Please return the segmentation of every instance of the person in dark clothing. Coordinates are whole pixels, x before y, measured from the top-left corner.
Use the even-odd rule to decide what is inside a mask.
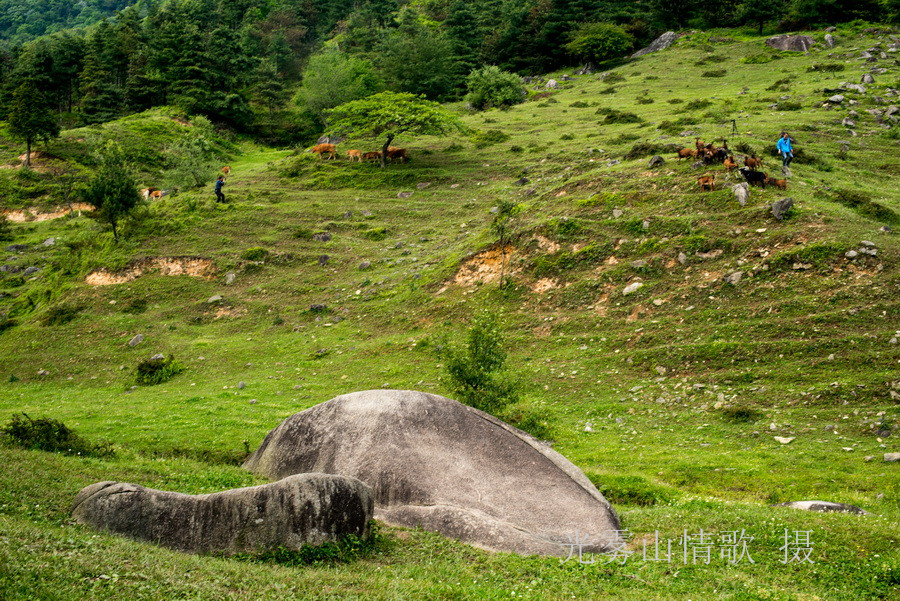
[[[226,201],[224,193],[222,192],[222,188],[225,184],[225,176],[219,176],[215,183],[215,192],[217,200],[216,202],[220,202],[225,203]]]

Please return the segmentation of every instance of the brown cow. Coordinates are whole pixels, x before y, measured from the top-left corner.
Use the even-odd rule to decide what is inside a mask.
[[[376,162],[380,161],[382,153],[379,151],[373,151],[371,152],[366,152],[362,154],[362,159],[366,161]]]
[[[346,155],[351,162],[362,162],[362,154],[360,150],[356,149],[352,149],[347,151]]]
[[[311,153],[319,154],[320,158],[325,158],[325,155],[328,155],[327,159],[336,159],[336,150],[334,144],[318,144],[309,150]]]
[[[402,163],[407,159],[406,150],[405,148],[401,148],[389,146],[387,150],[387,157],[392,163],[395,159],[399,159]]]
[[[714,190],[714,183],[715,175],[705,175],[697,179],[701,192],[708,188],[709,192]]]
[[[689,158],[696,155],[696,151],[688,148],[682,148],[677,151],[679,159]]]
[[[224,175],[226,176],[230,175],[231,169],[231,167],[229,166],[223,166],[221,170]]]
[[[752,170],[756,170],[762,166],[762,160],[754,157],[745,157],[744,162],[745,166]]]

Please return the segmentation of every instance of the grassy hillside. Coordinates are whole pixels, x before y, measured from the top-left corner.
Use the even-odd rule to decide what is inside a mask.
[[[900,161],[896,132],[867,111],[899,104],[896,52],[868,63],[859,53],[874,46],[887,51],[888,37],[847,28],[837,32],[833,51],[819,45],[808,55],[768,51],[762,39],[726,32],[687,35],[674,47],[598,74],[565,80],[511,110],[461,115],[487,145],[467,139],[400,138],[413,160],[381,170],[375,165],[320,161],[307,153],[245,146],[231,161],[227,205],[215,205],[212,189],[169,196],[147,208],[119,247],[87,216],[12,224],[13,243],[28,247],[5,255],[3,263],[41,271],[0,274],[2,421],[17,412],[58,418],[92,441],[113,443],[115,457],[83,458],[0,447],[0,590],[2,598],[383,599],[890,599],[900,591],[900,476],[882,454],[898,451],[900,247]],[[426,532],[387,528],[376,547],[357,560],[292,567],[269,561],[188,556],[86,530],[68,521],[67,507],[80,487],[98,480],[120,480],[192,494],[261,482],[237,465],[284,417],[345,392],[386,387],[449,394],[435,350],[444,337],[462,334],[472,315],[484,308],[502,313],[510,364],[521,378],[524,399],[514,412],[588,474],[619,511],[636,553],[624,564],[489,554]],[[799,150],[786,191],[753,188],[746,207],[736,202],[720,165],[694,169],[668,146],[692,146],[695,136],[760,156],[770,176],[781,171],[773,146],[782,130],[791,133]],[[727,564],[715,547],[710,565],[642,561],[640,541],[693,535],[745,529],[754,563]],[[509,252],[512,286],[499,287],[500,249],[490,227],[493,207],[506,198],[520,203]],[[155,353],[171,354],[187,369],[166,384],[134,388],[135,365]],[[873,515],[815,514],[770,505],[812,499],[853,503]],[[785,531],[811,531],[813,565],[782,564]],[[864,93],[846,92],[843,107],[824,106],[841,82],[857,83],[872,68],[883,69]],[[795,202],[789,217],[778,222],[768,207],[786,196]],[[715,172],[718,189],[700,193],[695,178]],[[339,147],[374,150],[379,142],[350,140]],[[647,166],[654,153],[666,158],[661,168]],[[34,205],[53,206],[54,198],[36,196]]]

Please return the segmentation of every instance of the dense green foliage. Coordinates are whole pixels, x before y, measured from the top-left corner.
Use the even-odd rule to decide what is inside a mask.
[[[48,105],[44,96],[40,93],[33,80],[25,80],[16,90],[13,96],[9,121],[9,130],[13,137],[24,141],[26,145],[25,166],[30,166],[31,148],[33,143],[37,140],[48,140],[58,135],[60,131],[59,126],[52,111]]]
[[[331,49],[311,56],[302,77],[303,83],[298,95],[298,101],[304,105],[306,109],[320,117],[326,110],[347,102],[365,97],[383,90],[383,84],[375,73],[370,61]]]
[[[99,156],[100,165],[96,173],[87,183],[82,193],[82,200],[96,209],[94,213],[96,218],[111,225],[115,240],[119,240],[118,226],[121,220],[129,216],[141,200],[137,189],[137,185],[131,170],[125,161],[124,153],[116,143],[110,141]]]
[[[482,313],[474,318],[467,332],[464,345],[445,344],[439,354],[444,361],[448,385],[459,400],[488,413],[495,415],[502,415],[507,406],[518,401],[518,386],[506,370],[506,352],[504,345],[503,329],[496,315],[489,313]]]
[[[633,38],[620,27],[610,23],[588,23],[580,26],[571,33],[571,39],[565,48],[573,55],[584,61],[593,61],[600,62],[621,56],[626,53],[633,44]]]
[[[520,77],[515,74],[503,71],[494,65],[470,72],[466,81],[467,93],[464,100],[473,108],[480,109],[509,106],[522,102],[526,94]]]
[[[59,420],[46,417],[34,419],[25,413],[11,415],[10,419],[0,430],[0,439],[10,444],[27,449],[61,453],[69,455],[93,456],[108,456],[112,453],[107,445],[97,445],[89,442]]]
[[[153,358],[141,361],[136,368],[135,382],[139,385],[148,386],[161,384],[169,381],[176,375],[184,371],[184,366],[177,362],[171,354],[167,357]]]

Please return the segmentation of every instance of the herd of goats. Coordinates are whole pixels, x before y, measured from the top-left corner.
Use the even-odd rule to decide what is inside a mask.
[[[346,155],[351,162],[379,162],[382,157],[382,151],[362,152],[356,148],[346,151]],[[329,143],[321,143],[310,149],[311,153],[318,154],[321,159],[336,159],[336,145]],[[388,146],[386,158],[392,162],[396,160],[403,162],[407,159],[406,149],[392,146]]]
[[[767,184],[783,190],[787,190],[787,180],[771,178],[765,173],[758,170],[762,167],[762,159],[751,156],[744,157],[744,167],[739,166],[727,146],[727,140],[723,140],[723,146],[717,147],[712,143],[706,144],[699,138],[695,138],[695,148],[682,148],[677,151],[678,159],[694,158],[706,165],[710,165],[718,163],[724,165],[728,179],[735,168],[739,171],[749,185],[758,185],[764,189]],[[696,178],[701,191],[712,191],[715,187],[715,174],[709,174]]]

